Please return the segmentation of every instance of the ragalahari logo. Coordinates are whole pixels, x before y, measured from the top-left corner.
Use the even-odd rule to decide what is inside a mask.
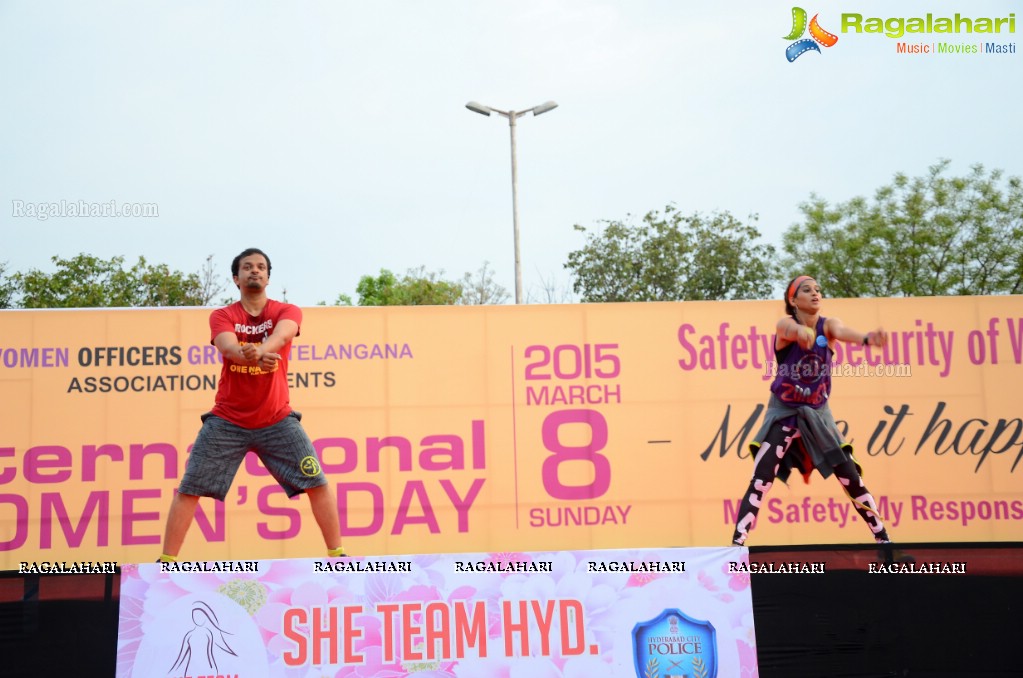
[[[807,12],[799,7],[792,7],[792,31],[783,39],[795,41],[786,48],[785,53],[787,59],[790,63],[795,61],[800,56],[810,50],[821,52],[819,45],[826,47],[832,47],[837,43],[838,37],[822,28],[818,22],[818,14],[814,15],[807,26]],[[811,37],[799,39],[808,30]]]

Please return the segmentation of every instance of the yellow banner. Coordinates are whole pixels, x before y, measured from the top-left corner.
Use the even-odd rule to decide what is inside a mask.
[[[346,546],[357,554],[379,554],[705,546],[729,543],[739,501],[753,470],[747,447],[764,413],[771,376],[773,328],[783,309],[780,301],[482,307],[309,308],[290,355],[291,398],[337,491]],[[158,555],[167,510],[204,412],[212,407],[221,364],[209,338],[207,309],[0,311],[0,569],[15,569],[24,561],[145,561]],[[1023,540],[1023,430],[1019,384],[1023,382],[1023,303],[1020,296],[826,301],[825,312],[862,331],[884,326],[892,335],[886,350],[840,344],[833,373],[832,410],[850,439],[893,538],[899,541]],[[203,499],[182,556],[207,559],[307,557],[324,550],[305,497],[290,500],[250,454],[224,503]],[[787,486],[777,482],[768,495],[748,544],[863,542],[872,538],[833,477],[805,483],[796,474]]]

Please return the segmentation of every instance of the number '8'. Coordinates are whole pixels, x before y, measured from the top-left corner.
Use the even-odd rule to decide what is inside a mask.
[[[553,412],[546,417],[542,425],[542,438],[544,446],[552,454],[543,462],[542,477],[544,488],[551,497],[563,500],[596,499],[606,493],[610,486],[611,478],[611,468],[609,458],[599,453],[606,447],[608,440],[608,426],[605,418],[600,412],[587,409],[570,409]],[[593,464],[593,481],[583,485],[566,485],[559,479],[559,468],[562,462],[583,461]],[[584,424],[590,427],[591,437],[589,444],[580,446],[563,445],[559,437],[559,428],[566,424]]]

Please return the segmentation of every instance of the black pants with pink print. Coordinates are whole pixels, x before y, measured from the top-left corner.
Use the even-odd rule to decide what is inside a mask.
[[[801,445],[798,429],[780,424],[772,427],[758,451],[754,463],[754,473],[740,506],[736,525],[732,540],[734,545],[743,545],[751,530],[763,501],[775,480],[781,461],[794,445]],[[865,486],[854,462],[849,459],[834,468],[834,473],[860,516],[869,527],[876,541],[880,543],[887,543],[889,538],[878,513],[876,502]]]

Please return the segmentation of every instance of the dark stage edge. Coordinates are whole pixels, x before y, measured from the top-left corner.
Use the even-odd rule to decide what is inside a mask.
[[[751,546],[750,563],[792,568],[793,563],[824,563],[824,574],[750,574],[761,676],[765,678],[863,678],[901,676],[948,678],[1023,677],[1023,639],[1019,620],[1023,617],[1023,542],[974,543],[901,543],[898,549],[914,557],[917,564],[965,564],[966,574],[908,574],[870,573],[870,564],[882,562],[878,547],[870,545]],[[120,575],[28,575],[0,571],[0,677],[111,677],[115,675]]]
[[[1023,639],[1019,620],[1023,610],[1023,542],[979,543],[902,543],[896,547],[920,564],[965,564],[966,574],[873,574],[868,571],[881,555],[877,547],[844,545],[750,547],[751,563],[825,562],[825,575],[755,574],[751,576],[760,675],[764,677],[812,678],[877,677],[898,676],[956,678],[1023,676]]]

